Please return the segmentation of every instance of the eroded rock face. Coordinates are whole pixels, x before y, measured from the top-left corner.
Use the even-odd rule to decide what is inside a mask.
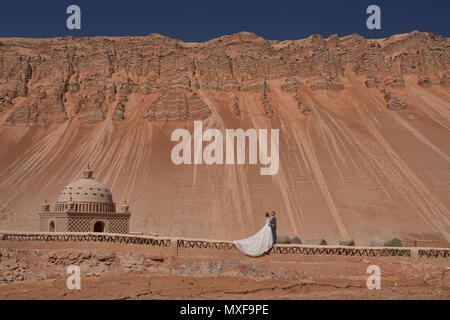
[[[184,96],[199,97],[194,95],[198,90],[239,92],[263,92],[265,81],[285,78],[280,90],[288,92],[297,92],[299,79],[305,80],[312,90],[345,91],[343,80],[348,70],[357,76],[366,75],[365,86],[371,88],[386,86],[393,89],[405,87],[404,75],[416,75],[418,84],[426,88],[436,83],[446,87],[450,86],[450,63],[449,40],[432,34],[416,32],[381,40],[367,40],[357,35],[340,38],[335,35],[325,39],[318,35],[313,35],[306,39],[293,41],[269,41],[250,33],[243,32],[198,44],[189,44],[155,34],[144,37],[104,38],[0,39],[0,108],[5,116],[1,121],[10,125],[23,124],[28,125],[58,123],[74,118],[83,123],[96,123],[109,118],[117,121],[124,118],[124,110],[128,110],[128,104],[138,104],[144,97],[151,96],[155,107],[161,99],[165,101],[152,111],[157,119],[159,114],[171,121],[185,118],[178,109],[185,109]],[[277,112],[268,100],[263,98],[264,108]],[[204,116],[209,112],[202,106],[198,112]]]
[[[405,83],[403,77],[396,75],[398,76],[393,76],[393,77],[386,80],[385,85],[386,87],[395,88],[403,88],[405,87]]]
[[[402,101],[395,97],[389,100],[388,99],[387,105],[388,109],[393,110],[401,110],[406,108],[407,107],[406,103]]]
[[[167,92],[154,101],[149,108],[146,118],[149,121],[157,121],[188,120],[197,120],[206,118],[211,114],[211,110],[207,104],[195,93],[191,93],[187,91],[179,91],[172,89]]]
[[[298,85],[296,79],[292,77],[288,78],[286,78],[281,86],[281,90],[289,92],[295,91],[295,93],[298,89]]]
[[[235,116],[240,116],[241,113],[239,105],[238,99],[234,94],[232,97],[232,112],[233,112]]]
[[[369,74],[371,75],[376,73],[380,73],[389,74],[391,71],[391,66],[383,53],[379,52],[378,47],[377,49],[363,54],[360,58],[356,60],[355,66],[353,67],[353,71],[357,74]]]
[[[263,106],[265,115],[270,118],[274,116],[274,112],[272,107],[268,93],[269,90],[266,82],[264,80],[264,87],[263,96],[260,98]]]
[[[124,105],[123,104],[119,102],[116,106],[114,111],[113,118],[112,116],[113,121],[121,121],[125,119],[124,115],[125,109]]]
[[[279,226],[279,234],[300,235],[304,241],[320,236],[335,244],[348,234],[359,244],[367,243],[370,234],[392,239],[390,232],[433,232],[447,234],[445,204],[448,199],[447,180],[443,172],[449,168],[445,157],[448,101],[444,87],[450,83],[448,55],[449,39],[418,33],[377,40],[368,40],[356,35],[324,39],[317,35],[298,41],[269,41],[248,33],[241,33],[201,43],[186,43],[157,35],[129,38],[43,39],[0,39],[0,144],[5,152],[0,153],[0,216],[3,230],[33,230],[37,224],[36,211],[46,195],[57,195],[64,181],[70,181],[88,161],[99,169],[99,180],[114,187],[117,200],[127,199],[132,205],[132,230],[177,237],[233,240],[248,237],[261,222],[261,213],[272,207],[284,213]],[[193,133],[193,119],[203,120],[204,128],[235,129],[279,129],[279,171],[272,177],[261,177],[262,163],[238,165],[175,165],[170,157],[173,146],[170,136],[175,128],[185,128]],[[385,81],[400,76],[407,88],[384,87]],[[428,90],[418,85],[418,80],[430,78],[432,88]],[[396,110],[404,107],[406,102],[410,111],[379,110],[387,107]],[[358,223],[352,223],[355,212],[360,212]],[[421,215],[410,215],[418,208],[422,209]],[[310,89],[317,79],[318,90]],[[377,205],[377,215],[373,214],[373,203]],[[34,127],[12,128],[4,125]]]
[[[426,88],[431,87],[432,84],[430,78],[426,76],[424,77],[420,77],[418,81],[418,84],[421,86]]]
[[[340,78],[334,78],[318,77],[313,80],[311,85],[311,89],[314,90],[328,90],[339,91],[344,89],[344,85],[343,84],[339,79]]]
[[[440,85],[444,87],[450,87],[450,72],[446,71],[448,72],[445,72],[440,81]]]
[[[296,92],[293,97],[297,102],[298,108],[303,111],[301,112],[305,115],[307,115],[311,113],[311,108],[307,105],[304,104],[298,89],[297,88]]]
[[[0,98],[0,106],[7,107],[13,106],[13,104],[11,98],[10,99],[8,95],[6,95]]]
[[[264,86],[265,80],[263,79],[258,79],[252,78],[245,81],[244,90],[245,91],[259,91],[264,90]]]
[[[384,98],[387,103],[387,108],[391,110],[398,110],[405,109],[407,106],[405,102],[400,100],[396,95],[391,92],[385,90],[381,90],[381,94],[382,92],[384,94]]]
[[[391,110],[398,110],[405,109],[407,106],[405,102],[400,100],[396,95],[392,93],[385,90],[381,90],[381,91],[384,95],[384,98],[387,103],[387,108]]]
[[[368,77],[365,81],[365,86],[368,88],[380,88],[382,84],[381,83],[381,82],[377,77],[373,76],[372,77]]]
[[[155,79],[147,78],[142,83],[140,89],[141,94],[146,95],[148,95],[153,94],[157,92],[159,88],[158,84]]]

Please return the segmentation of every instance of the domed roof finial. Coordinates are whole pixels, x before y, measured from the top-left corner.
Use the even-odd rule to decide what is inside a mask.
[[[90,163],[89,165],[88,163],[86,171],[85,169],[83,173],[83,178],[86,179],[93,179],[93,172],[90,167]]]
[[[129,205],[128,205],[126,200],[124,200],[122,206],[122,212],[125,213],[129,213]]]
[[[67,208],[69,212],[74,210],[75,206],[75,203],[73,202],[72,195],[70,195],[70,201],[68,203],[68,208]]]
[[[47,198],[45,198],[45,200],[43,204],[41,206],[42,212],[49,212],[50,210],[50,206],[47,200]]]

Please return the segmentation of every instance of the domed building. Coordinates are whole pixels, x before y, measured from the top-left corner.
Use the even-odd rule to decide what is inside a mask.
[[[104,185],[93,178],[93,171],[88,167],[83,173],[83,178],[68,185],[63,189],[55,203],[53,212],[50,211],[50,206],[46,200],[42,207],[40,214],[40,232],[99,232],[124,234],[129,233],[129,223],[131,214],[129,211],[129,206],[124,202],[120,213],[116,212],[116,207],[110,190]]]

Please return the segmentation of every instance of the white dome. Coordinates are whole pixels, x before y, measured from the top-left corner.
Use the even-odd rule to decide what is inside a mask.
[[[91,178],[87,179],[81,179],[77,181],[70,184],[63,189],[60,195],[56,201],[56,203],[67,203],[71,201],[75,203],[102,203],[113,204],[113,200],[112,195],[110,191],[106,186],[99,182]]]

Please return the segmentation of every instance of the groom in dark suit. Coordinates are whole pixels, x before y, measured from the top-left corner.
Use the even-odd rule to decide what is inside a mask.
[[[273,244],[276,244],[277,240],[276,228],[276,224],[277,220],[275,216],[275,211],[272,211],[272,217],[270,221],[269,222],[272,232],[273,238]]]

